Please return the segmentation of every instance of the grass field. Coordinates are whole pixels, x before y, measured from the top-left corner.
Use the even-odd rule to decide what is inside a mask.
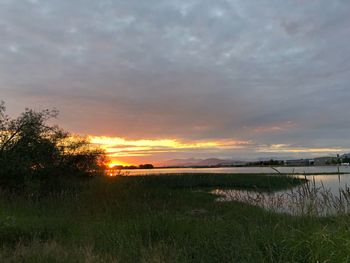
[[[71,184],[68,190],[56,191],[44,197],[29,193],[13,196],[2,193],[0,204],[0,262],[350,262],[350,217],[340,216],[330,218],[298,217],[272,213],[259,208],[236,202],[228,203],[215,202],[216,197],[208,193],[208,189],[217,188],[261,189],[266,192],[293,186],[302,182],[290,177],[282,176],[254,175],[192,174],[194,175],[174,175],[131,177],[95,178],[87,181]]]

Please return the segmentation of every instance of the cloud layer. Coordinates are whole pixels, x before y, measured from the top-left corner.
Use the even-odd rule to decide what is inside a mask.
[[[347,114],[350,96],[350,1],[292,0],[288,1],[180,0],[169,1],[103,0],[98,1],[34,0],[22,1],[0,0],[0,98],[6,100],[10,112],[16,114],[26,106],[39,108],[56,107],[61,111],[60,123],[65,127],[77,133],[125,138],[129,140],[150,139],[166,139],[188,141],[213,141],[228,140],[253,142],[254,147],[246,147],[245,155],[257,155],[262,148],[280,144],[289,145],[289,149],[302,148],[326,149],[335,147],[350,148],[350,118]],[[220,153],[230,156],[238,151],[233,147]]]

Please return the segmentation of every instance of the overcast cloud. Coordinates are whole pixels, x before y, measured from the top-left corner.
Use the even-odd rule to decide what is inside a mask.
[[[0,98],[6,101],[10,113],[17,114],[26,106],[38,109],[55,106],[61,113],[59,121],[63,127],[76,133],[127,138],[131,140],[168,138],[189,141],[239,140],[253,143],[245,150],[247,155],[257,155],[261,147],[282,144],[292,147],[329,148],[337,147],[350,149],[350,117],[349,113],[350,87],[350,1],[284,0],[247,1],[221,0],[174,0],[170,1],[106,0],[0,0]],[[226,150],[228,156],[237,150]]]

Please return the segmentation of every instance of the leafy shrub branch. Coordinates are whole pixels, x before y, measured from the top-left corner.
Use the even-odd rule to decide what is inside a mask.
[[[73,136],[56,125],[51,125],[50,121],[58,116],[58,110],[48,110],[36,111],[31,109],[27,109],[16,118],[12,118],[6,114],[5,102],[0,102],[0,188],[8,188],[19,189],[24,186],[29,182],[43,182],[61,177],[87,177],[101,174],[104,170],[104,166],[106,159],[104,151],[96,147],[90,143],[84,138],[77,136]]]

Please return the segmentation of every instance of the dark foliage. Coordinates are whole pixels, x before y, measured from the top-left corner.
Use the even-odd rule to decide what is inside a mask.
[[[83,176],[90,176],[95,175],[101,172],[103,167],[104,154],[101,150],[94,147],[86,140],[77,136],[73,136],[54,125],[50,125],[49,121],[57,116],[57,110],[51,110],[35,111],[27,108],[19,117],[13,119],[6,115],[5,110],[5,105],[1,102],[0,107],[0,188],[21,189],[25,186],[36,184],[46,184],[50,181],[56,182],[58,178],[62,177]]]
[[[138,166],[140,167],[138,168],[143,169],[152,169],[155,167],[151,164],[142,164]]]

